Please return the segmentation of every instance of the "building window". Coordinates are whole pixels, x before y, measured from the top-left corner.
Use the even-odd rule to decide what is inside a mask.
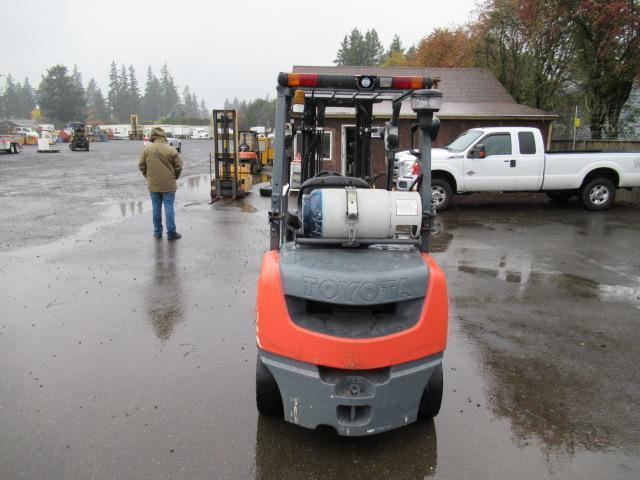
[[[324,130],[323,133],[323,161],[332,161],[332,141],[333,133],[332,131]],[[301,145],[302,141],[302,132],[297,132],[294,143],[294,155],[297,155],[298,151],[298,145]]]

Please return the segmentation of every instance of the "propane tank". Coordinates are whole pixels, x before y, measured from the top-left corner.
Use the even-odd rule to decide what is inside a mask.
[[[303,229],[306,235],[313,238],[333,238],[349,240],[366,239],[384,239],[395,238],[400,234],[414,238],[419,237],[422,214],[421,201],[418,192],[389,191],[378,189],[348,188],[328,188],[316,189],[302,196],[302,219]]]

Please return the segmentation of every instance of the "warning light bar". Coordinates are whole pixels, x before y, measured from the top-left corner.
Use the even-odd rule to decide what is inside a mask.
[[[308,73],[279,73],[278,78],[278,85],[284,87],[330,89],[338,89],[367,91],[378,90],[407,90],[430,89],[433,85],[433,81],[430,77],[412,76],[386,76],[364,75],[343,75]]]

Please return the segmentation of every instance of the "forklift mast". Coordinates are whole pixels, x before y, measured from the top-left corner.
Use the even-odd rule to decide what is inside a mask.
[[[379,177],[385,176],[385,188],[391,191],[394,156],[398,148],[398,125],[401,106],[403,101],[424,91],[437,92],[440,98],[439,91],[432,90],[433,82],[430,77],[395,77],[356,75],[334,75],[295,73],[280,73],[278,77],[275,134],[275,153],[272,182],[272,203],[270,213],[270,249],[277,250],[287,242],[287,227],[290,214],[288,203],[290,163],[293,157],[293,143],[297,133],[302,134],[298,137],[297,150],[302,156],[301,184],[319,174],[340,175],[336,172],[324,172],[323,164],[324,152],[324,129],[326,109],[332,107],[351,108],[355,109],[355,123],[354,170],[351,177],[362,179],[371,184]],[[434,120],[433,111],[416,110],[419,123],[411,130],[418,130],[419,140],[419,151],[412,151],[418,158],[424,174],[418,185],[421,196],[423,217],[420,248],[427,252],[435,212],[431,201],[431,142],[434,135],[432,126],[437,122],[425,119],[429,116]],[[383,172],[374,172],[371,156],[371,143],[374,103],[392,102],[392,116],[385,126],[384,137],[387,166]]]

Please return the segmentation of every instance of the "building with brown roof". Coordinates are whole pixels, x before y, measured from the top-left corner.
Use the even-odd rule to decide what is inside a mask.
[[[403,76],[431,76],[444,96],[442,109],[436,114],[442,121],[440,132],[434,146],[446,145],[461,133],[473,127],[505,126],[519,126],[536,127],[540,129],[547,143],[551,136],[551,123],[557,116],[553,114],[517,103],[500,82],[488,70],[481,68],[379,67],[371,67],[293,66],[293,73],[304,73]],[[353,109],[328,108],[325,114],[325,128],[331,148],[330,153],[326,160],[325,169],[339,171],[345,174],[345,166],[348,162],[350,140],[355,129],[355,113]],[[400,115],[400,149],[408,149],[410,129],[416,118],[408,100],[403,103]],[[376,119],[375,125],[382,125],[391,117],[391,104],[387,102],[374,105],[373,112]],[[378,158],[384,161],[383,146],[381,141],[372,140],[372,156],[376,164]]]

